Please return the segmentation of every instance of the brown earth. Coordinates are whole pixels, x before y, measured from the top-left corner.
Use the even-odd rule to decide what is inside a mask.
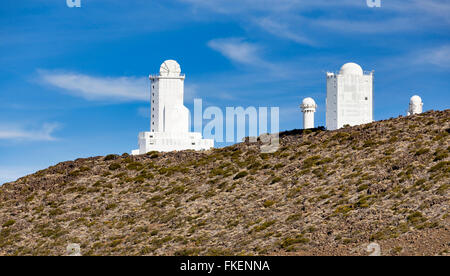
[[[371,241],[380,244],[383,255],[448,255],[450,241],[449,221],[450,129],[450,109],[404,117],[333,131],[314,130],[285,132],[280,135],[281,148],[274,154],[261,154],[260,143],[247,142],[206,152],[193,152],[151,153],[141,156],[111,155],[64,162],[0,187],[0,255],[64,255],[67,243],[80,243],[83,255],[367,255],[366,248]]]

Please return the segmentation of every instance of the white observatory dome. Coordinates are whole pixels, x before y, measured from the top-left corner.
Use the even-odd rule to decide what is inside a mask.
[[[173,60],[167,60],[163,62],[160,68],[160,75],[163,76],[179,76],[181,72],[181,68],[177,61]]]
[[[362,76],[363,74],[363,70],[360,65],[359,65],[355,63],[346,63],[341,67],[340,72],[341,75],[358,75]]]
[[[420,105],[422,102],[422,100],[420,96],[416,95],[415,94],[412,98],[411,96],[410,102],[411,104],[416,105]]]
[[[315,106],[316,104],[314,100],[312,98],[308,97],[304,99],[302,103],[302,105],[307,106]]]
[[[417,95],[413,95],[415,96],[411,97],[409,105],[409,109],[407,113],[408,115],[421,114],[423,111],[423,103],[421,97]]]
[[[300,107],[303,113],[303,128],[305,129],[309,129],[314,128],[314,114],[316,111],[317,106],[315,102],[311,97],[306,97],[308,98],[303,99],[302,103]]]

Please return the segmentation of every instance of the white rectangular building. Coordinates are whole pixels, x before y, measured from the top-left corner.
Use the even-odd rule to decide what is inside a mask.
[[[341,128],[346,125],[354,126],[373,122],[373,72],[368,73],[364,73],[362,69],[358,64],[352,63],[348,63],[343,66],[338,74],[332,73],[327,73],[327,87],[326,110],[326,126],[328,130],[335,130]]]
[[[202,139],[201,133],[189,132],[189,111],[184,105],[184,84],[185,76],[181,74],[181,69],[179,64],[173,60],[167,60],[160,66],[160,74],[156,76],[150,76],[151,84],[151,109],[150,132],[141,132],[138,137],[139,149],[131,151],[133,155],[144,154],[153,151],[159,151],[163,152],[187,150],[207,150],[214,147],[214,140],[210,139]]]

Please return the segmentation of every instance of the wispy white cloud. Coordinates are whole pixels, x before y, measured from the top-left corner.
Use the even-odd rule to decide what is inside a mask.
[[[182,2],[188,3],[192,5],[197,9],[205,9],[224,14],[235,14],[260,13],[272,13],[293,12],[297,12],[307,10],[325,8],[348,7],[366,7],[365,0],[358,1],[352,0],[328,1],[330,0],[316,0],[312,1],[308,0],[179,0]]]
[[[273,55],[274,50],[259,43],[251,43],[246,41],[242,38],[223,38],[221,39],[215,39],[208,42],[208,46],[212,49],[218,52],[241,68],[239,74],[234,73],[233,75],[227,74],[208,78],[208,82],[216,84],[220,82],[228,91],[236,89],[236,85],[242,93],[242,88],[253,84],[271,83],[279,81],[298,81],[301,76],[309,75],[313,72],[321,71],[315,64],[323,64],[325,60],[329,62],[335,58],[313,55],[301,58],[281,59]],[[198,82],[202,87],[209,86],[208,83]],[[215,97],[219,94],[216,90]]]
[[[424,64],[429,64],[444,68],[450,68],[450,44],[446,45],[435,48],[427,49],[423,50],[418,53],[414,54],[417,58],[414,62]]]
[[[398,18],[378,21],[358,20],[349,19],[345,18],[346,19],[319,19],[314,21],[315,26],[345,33],[357,33],[368,34],[389,33],[393,33],[401,31],[412,30],[413,26],[410,18]]]
[[[149,93],[148,80],[144,77],[119,77],[115,78],[111,77],[95,77],[78,73],[52,72],[54,71],[38,70],[40,80],[44,83],[63,90],[64,91],[73,95],[81,97],[88,100],[119,101],[143,101],[149,99]]]
[[[450,17],[448,16],[450,13],[450,2],[447,0],[413,0],[406,2],[402,0],[392,0],[382,7],[391,11],[395,11],[400,14],[416,14],[421,16],[412,18],[417,21],[417,19],[426,19],[429,24],[435,24],[439,25],[444,24],[450,24]],[[411,22],[414,23],[414,21]]]
[[[39,80],[43,83],[63,90],[63,92],[92,101],[117,101],[121,102],[126,101],[150,101],[150,88],[149,80],[144,77],[96,77],[78,73],[70,73],[41,70],[39,70]],[[197,92],[198,86],[191,82],[185,83],[184,96],[185,102],[193,101]]]
[[[302,34],[298,30],[294,32],[288,24],[281,23],[272,19],[266,17],[264,18],[258,18],[254,20],[255,24],[269,33],[278,37],[284,38],[295,42],[301,44],[312,45],[317,44],[309,38]]]
[[[399,0],[382,1],[382,7],[374,9],[368,7],[365,0],[342,0],[338,1],[320,0],[211,0],[179,0],[191,5],[198,15],[201,11],[212,12],[226,16],[240,23],[246,27],[250,24],[256,25],[269,34],[302,44],[315,45],[315,38],[317,33],[329,30],[345,34],[352,34],[356,32],[361,34],[396,33],[407,31],[428,31],[432,27],[447,28],[450,22],[450,2],[446,0],[413,0],[409,1]]]
[[[25,141],[53,141],[58,139],[53,136],[53,132],[61,126],[57,123],[44,123],[41,127],[37,128],[28,127],[21,125],[14,125],[9,123],[7,124],[0,124],[0,140]]]
[[[407,71],[421,72],[440,71],[446,71],[450,69],[450,44],[442,44],[444,45],[425,47],[419,50],[415,50],[406,52],[402,55],[394,57],[390,57],[384,58],[379,60],[379,65],[383,67],[386,70],[390,70],[395,71],[402,70],[407,67],[407,68],[411,68]]]
[[[251,43],[246,41],[242,38],[223,38],[221,39],[215,39],[208,42],[208,46],[222,54],[225,57],[234,63],[252,68],[252,71],[264,71],[265,74],[270,74],[274,77],[279,78],[285,78],[292,73],[292,69],[290,65],[277,62],[270,61],[263,56],[263,47],[256,43]]]
[[[261,47],[256,44],[246,42],[241,38],[225,38],[223,39],[218,39],[212,40],[208,42],[208,46],[213,49],[219,52],[224,56],[234,62],[249,65],[257,66],[268,63],[262,59],[260,55]]]

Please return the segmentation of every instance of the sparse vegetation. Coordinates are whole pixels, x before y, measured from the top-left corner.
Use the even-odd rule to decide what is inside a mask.
[[[4,227],[8,227],[14,224],[15,224],[15,220],[11,220],[13,219],[7,221],[1,226]]]
[[[0,255],[63,255],[68,242],[81,243],[83,255],[175,255],[182,256],[205,255],[296,255],[301,254],[324,255],[367,255],[363,245],[369,241],[383,241],[383,254],[400,255],[448,255],[450,237],[448,221],[450,161],[450,110],[400,118],[332,131],[320,129],[296,130],[280,133],[280,148],[274,153],[261,153],[259,143],[244,143],[205,152],[185,151],[164,153],[152,152],[142,156],[110,155],[64,162],[0,187]]]
[[[236,180],[244,177],[248,175],[248,172],[246,171],[243,171],[239,172],[239,173],[235,175],[233,179]]]
[[[109,166],[109,170],[116,170],[122,167],[121,166],[121,165],[117,163],[114,163]]]
[[[114,160],[118,158],[118,155],[112,154],[108,154],[110,155],[105,156],[104,161]]]

